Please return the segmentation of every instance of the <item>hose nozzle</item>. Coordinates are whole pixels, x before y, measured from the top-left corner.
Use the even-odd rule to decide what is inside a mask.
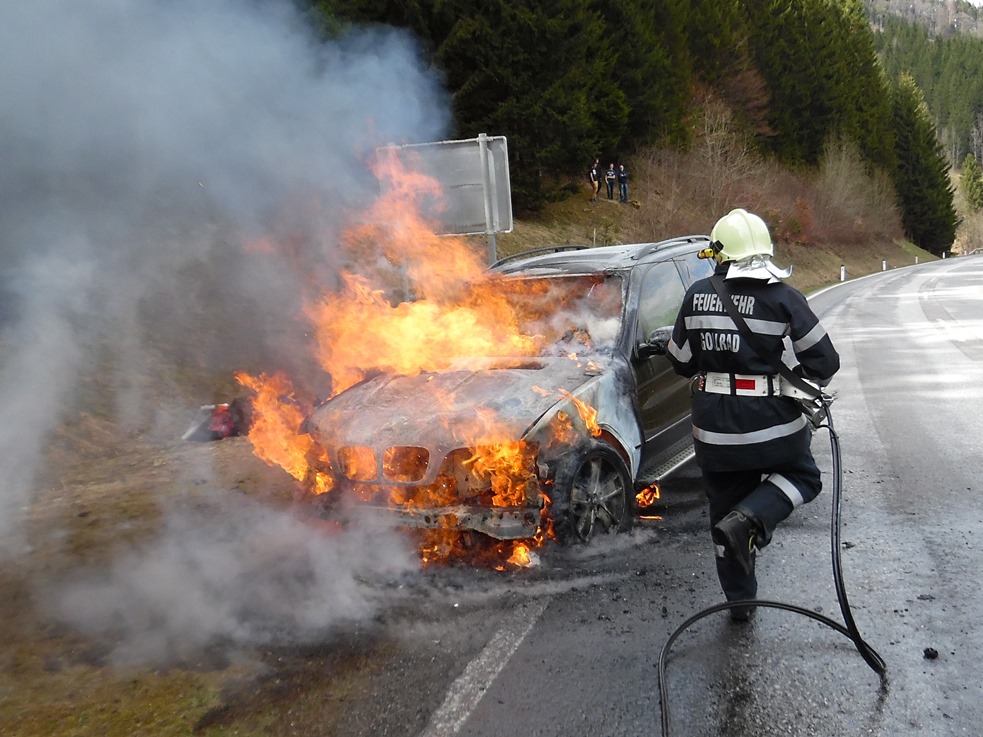
[[[818,429],[826,420],[828,416],[829,405],[835,399],[835,395],[829,394],[822,392],[820,396],[812,399],[798,398],[796,400],[799,404],[802,412],[814,428]]]

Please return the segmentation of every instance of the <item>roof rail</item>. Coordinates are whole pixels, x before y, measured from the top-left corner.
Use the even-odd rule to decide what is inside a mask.
[[[560,245],[558,246],[550,246],[533,249],[501,258],[492,264],[488,269],[493,269],[501,265],[514,261],[544,254],[574,250],[582,250],[590,248],[590,246],[582,245]]]
[[[702,240],[708,240],[708,236],[704,235],[688,235],[669,239],[654,243],[648,244],[631,255],[633,260],[638,260],[654,252],[662,250],[673,245],[684,243],[691,243]]]

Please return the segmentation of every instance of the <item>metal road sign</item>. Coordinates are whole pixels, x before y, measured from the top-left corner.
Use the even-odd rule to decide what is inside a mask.
[[[475,139],[459,140],[385,147],[379,150],[381,155],[395,155],[406,169],[429,176],[439,183],[442,194],[431,201],[424,197],[423,216],[433,223],[437,233],[443,235],[489,235],[490,260],[495,260],[494,233],[511,232],[513,225],[507,145],[506,137],[481,134]]]

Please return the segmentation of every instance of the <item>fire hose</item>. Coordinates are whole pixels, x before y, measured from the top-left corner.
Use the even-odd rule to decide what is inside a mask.
[[[720,603],[701,610],[687,619],[669,636],[661,651],[658,666],[658,674],[662,733],[663,737],[670,737],[670,720],[666,679],[666,662],[670,648],[679,635],[696,622],[715,613],[736,607],[762,607],[780,609],[803,615],[827,625],[850,639],[866,663],[885,681],[886,667],[885,661],[862,637],[853,618],[843,580],[840,553],[841,546],[840,533],[842,484],[842,472],[839,439],[834,429],[829,407],[834,397],[821,392],[819,397],[812,399],[799,399],[803,411],[815,429],[824,428],[829,431],[832,466],[831,556],[835,589],[844,624],[803,607],[776,601],[754,599]]]

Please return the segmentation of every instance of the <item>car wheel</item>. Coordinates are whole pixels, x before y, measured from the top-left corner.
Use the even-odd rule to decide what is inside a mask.
[[[554,531],[560,543],[588,542],[598,534],[630,531],[634,520],[634,493],[630,475],[623,458],[608,445],[595,441],[572,472],[564,479],[558,479],[554,490],[553,511]]]

